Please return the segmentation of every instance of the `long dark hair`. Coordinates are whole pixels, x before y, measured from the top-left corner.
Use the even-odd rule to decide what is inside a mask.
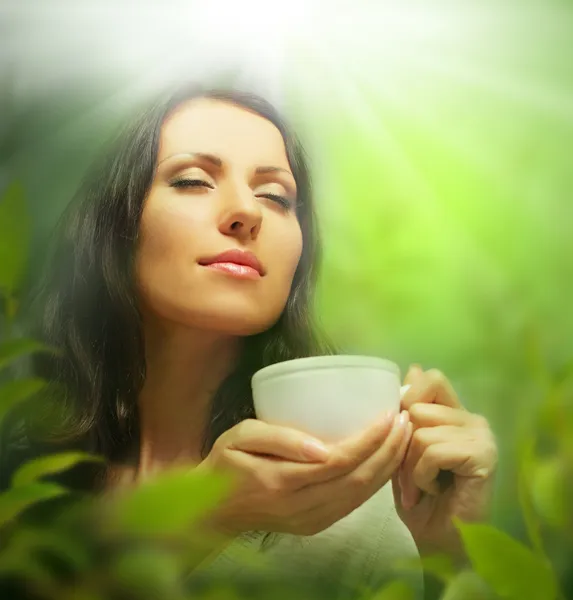
[[[312,299],[320,256],[320,247],[307,160],[301,145],[274,108],[262,98],[244,92],[193,87],[180,90],[146,107],[120,134],[87,178],[62,218],[55,237],[56,242],[42,291],[36,302],[42,307],[37,337],[60,350],[59,355],[42,355],[33,363],[36,374],[50,381],[49,395],[53,396],[60,420],[58,428],[49,432],[54,439],[76,443],[84,449],[111,460],[120,459],[138,442],[137,398],[145,378],[146,370],[141,319],[137,304],[134,264],[143,205],[154,176],[162,123],[180,104],[194,98],[203,97],[232,103],[257,113],[275,125],[283,135],[288,159],[298,187],[298,216],[303,236],[303,250],[285,309],[276,324],[263,333],[244,339],[244,349],[234,370],[217,391],[213,399],[210,418],[204,436],[202,451],[205,456],[219,435],[241,420],[254,416],[250,379],[256,370],[266,365],[290,359],[334,352],[332,346],[319,334],[313,321]]]

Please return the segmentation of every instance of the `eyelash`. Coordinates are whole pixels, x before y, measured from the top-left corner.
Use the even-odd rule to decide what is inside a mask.
[[[175,188],[202,187],[206,187],[210,189],[214,189],[214,186],[205,181],[197,179],[178,179],[173,181],[172,181],[170,185]],[[292,203],[286,198],[277,194],[268,193],[256,196],[271,199],[285,209],[292,209]]]
[[[202,180],[194,179],[179,179],[171,182],[171,186],[176,188],[195,187],[201,187],[201,186],[210,188],[211,189],[215,189],[212,185]]]

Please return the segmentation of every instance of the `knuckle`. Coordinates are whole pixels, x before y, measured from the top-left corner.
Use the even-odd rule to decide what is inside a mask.
[[[482,415],[477,414],[475,415],[474,416],[474,422],[476,427],[480,429],[489,429],[489,423],[487,419]]]
[[[443,372],[437,369],[430,369],[426,374],[429,381],[434,385],[438,387],[446,386],[448,380],[447,379]]]
[[[347,450],[341,450],[333,459],[331,463],[332,467],[336,470],[343,470],[348,468],[352,466],[354,462],[354,458],[351,453]]]
[[[212,446],[212,451],[216,452],[227,446],[232,435],[232,430],[227,430],[217,437]]]
[[[354,488],[363,488],[367,487],[371,485],[374,479],[374,474],[371,469],[361,469],[354,472],[350,477],[352,483]]]
[[[445,380],[445,376],[442,371],[436,368],[431,368],[426,372],[426,376],[431,379],[435,381],[441,381]]]
[[[492,440],[490,444],[486,448],[486,456],[491,465],[495,468],[497,464],[498,460],[498,451],[497,446]]]
[[[239,434],[243,435],[249,433],[252,429],[256,421],[255,419],[244,419],[237,424],[234,429]]]
[[[418,428],[412,433],[411,442],[411,446],[419,448],[425,447],[427,444],[426,433],[424,428]]]

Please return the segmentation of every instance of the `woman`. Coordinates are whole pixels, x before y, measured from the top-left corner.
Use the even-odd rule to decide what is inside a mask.
[[[415,555],[412,536],[420,549],[456,549],[457,539],[450,518],[481,519],[488,504],[496,448],[486,421],[464,410],[444,376],[412,367],[405,381],[410,385],[400,415],[390,415],[359,436],[329,447],[296,431],[255,421],[249,379],[258,368],[283,360],[333,352],[317,333],[311,318],[311,304],[319,257],[319,245],[306,160],[299,144],[272,107],[259,98],[234,92],[186,90],[146,110],[121,134],[116,145],[86,183],[62,223],[58,246],[43,299],[42,338],[63,351],[59,356],[38,361],[37,373],[65,390],[58,440],[107,457],[105,470],[75,469],[67,480],[70,485],[101,491],[141,480],[176,463],[238,473],[243,483],[213,518],[213,526],[235,541],[205,569],[214,574],[230,568],[233,544],[259,545],[264,532],[277,533],[273,551],[282,569],[323,568],[330,576],[349,563],[366,585],[379,584],[390,557]],[[439,486],[441,470],[452,474],[448,486]],[[399,520],[390,497],[393,489]]]

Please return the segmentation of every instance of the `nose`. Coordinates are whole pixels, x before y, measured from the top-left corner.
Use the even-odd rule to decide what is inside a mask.
[[[262,213],[260,205],[249,186],[245,186],[240,188],[236,187],[228,192],[226,205],[221,218],[219,229],[223,234],[236,237],[243,239],[256,239],[261,227],[262,219]]]

